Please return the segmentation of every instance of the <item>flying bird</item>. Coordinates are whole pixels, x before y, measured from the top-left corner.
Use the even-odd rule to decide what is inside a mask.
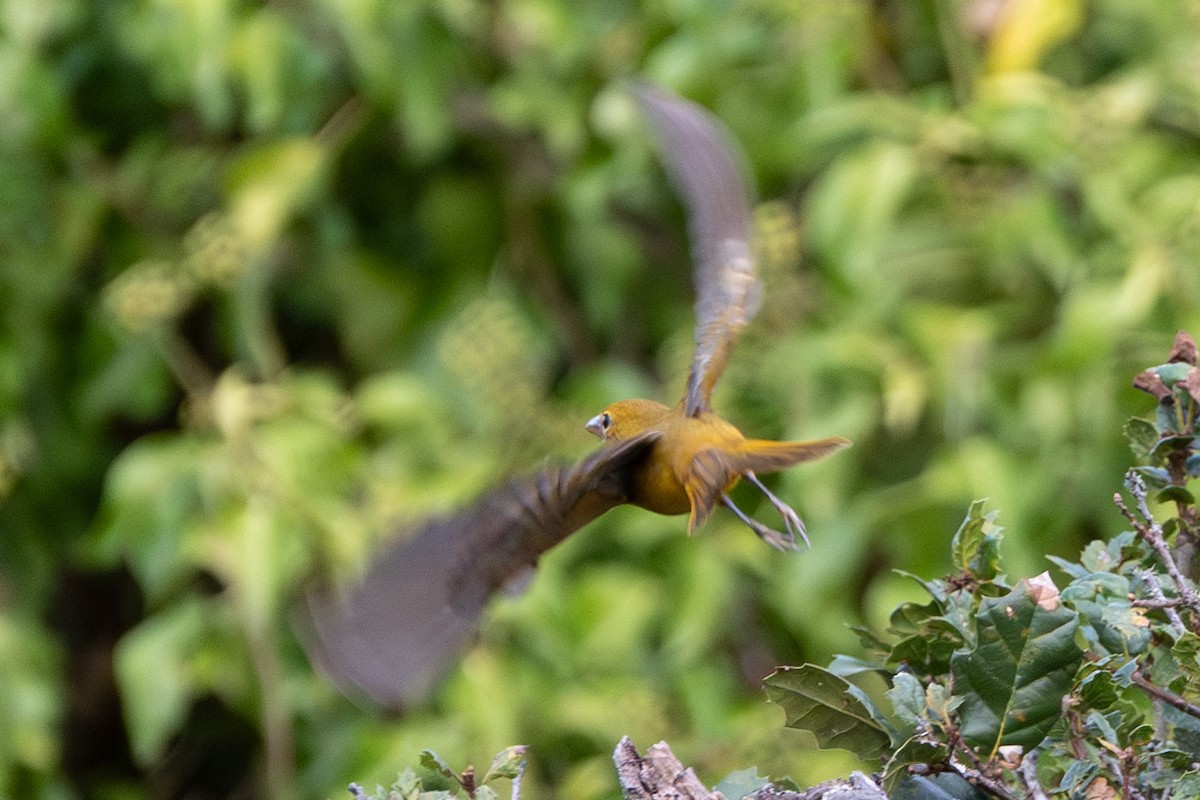
[[[345,592],[315,591],[309,597],[311,628],[306,642],[311,658],[348,694],[365,694],[382,706],[398,708],[421,701],[468,641],[491,597],[505,588],[525,584],[540,555],[610,509],[628,503],[664,515],[688,514],[689,534],[722,504],[773,548],[795,550],[797,537],[809,542],[799,514],[762,484],[757,476],[825,456],[851,444],[841,436],[794,443],[750,439],[711,410],[710,398],[739,334],[757,311],[762,296],[751,243],[751,204],[746,182],[733,153],[730,135],[719,120],[699,106],[657,87],[641,84],[632,90],[659,140],[661,156],[686,209],[694,265],[696,344],[683,399],[673,408],[645,398],[615,402],[587,421],[585,428],[602,439],[600,449],[573,466],[550,467],[487,492],[466,509],[426,523],[415,534],[389,545],[372,561],[361,581]],[[784,530],[774,530],[736,507],[728,492],[742,479],[755,486],[778,512]]]

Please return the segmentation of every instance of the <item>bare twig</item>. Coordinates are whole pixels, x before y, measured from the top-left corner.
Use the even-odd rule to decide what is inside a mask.
[[[1146,498],[1146,488],[1143,480],[1136,472],[1130,471],[1126,477],[1126,483],[1137,504],[1141,520],[1134,516],[1125,503],[1120,493],[1114,494],[1114,503],[1133,527],[1135,532],[1156,552],[1173,582],[1182,604],[1192,612],[1190,629],[1200,635],[1200,627],[1197,623],[1197,615],[1200,615],[1200,595],[1193,589],[1180,570],[1167,544],[1164,532],[1149,510]]]
[[[1039,751],[1035,748],[1030,750],[1022,759],[1017,774],[1026,788],[1027,796],[1031,800],[1050,800],[1041,785],[1037,776],[1037,763]]]
[[[726,800],[721,793],[707,789],[691,768],[684,768],[664,741],[649,747],[644,756],[640,755],[628,737],[624,737],[617,746],[613,756],[624,798],[628,800]],[[748,796],[747,800],[831,800],[886,800],[886,795],[880,787],[877,779],[854,771],[848,779],[831,780],[802,791],[781,790],[769,783]]]
[[[614,760],[624,797],[628,800],[658,800],[668,798],[675,800],[721,800],[721,796],[708,790],[690,768],[685,769],[665,742],[660,742],[648,748],[644,756],[639,755],[629,737],[622,737],[614,753]]]
[[[1151,682],[1139,671],[1134,671],[1131,675],[1131,682],[1151,696],[1189,715],[1200,719],[1200,705],[1195,704]]]
[[[1134,602],[1143,607],[1160,609],[1164,611],[1170,623],[1172,634],[1177,638],[1187,630],[1176,608],[1183,603],[1179,598],[1166,598],[1157,575],[1150,570],[1144,569],[1136,571],[1136,576],[1145,584],[1150,594],[1150,598],[1135,598]]]

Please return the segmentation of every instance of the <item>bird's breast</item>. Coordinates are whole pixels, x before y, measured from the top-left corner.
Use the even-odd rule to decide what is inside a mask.
[[[630,494],[630,503],[659,514],[672,515],[688,513],[691,507],[685,488],[675,470],[670,450],[664,446],[664,441],[660,440],[653,445],[645,460],[634,471]]]
[[[650,449],[645,459],[635,470],[629,502],[653,512],[670,515],[688,513],[692,506],[685,487],[686,482],[695,480],[694,461],[700,452],[706,450],[724,450],[736,448],[744,439],[735,427],[715,415],[707,413],[697,417],[672,417],[663,427],[660,437]],[[738,475],[731,474],[718,481],[724,490],[731,488],[738,480]]]

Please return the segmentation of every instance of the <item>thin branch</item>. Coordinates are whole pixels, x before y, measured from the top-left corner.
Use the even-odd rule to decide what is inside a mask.
[[[1200,625],[1196,625],[1196,615],[1200,614],[1200,595],[1191,587],[1176,563],[1166,542],[1164,532],[1149,510],[1146,500],[1146,492],[1145,485],[1140,475],[1131,471],[1127,476],[1127,485],[1136,502],[1143,520],[1138,520],[1126,505],[1120,493],[1114,494],[1114,502],[1122,514],[1130,523],[1136,532],[1158,555],[1174,584],[1181,601],[1193,614],[1191,630],[1200,634]]]
[[[1172,634],[1177,638],[1187,630],[1176,608],[1183,603],[1179,598],[1170,598],[1166,597],[1157,575],[1148,569],[1136,571],[1136,576],[1145,584],[1151,596],[1147,598],[1133,598],[1135,603],[1146,608],[1156,608],[1164,611],[1170,623]]]
[[[1023,756],[1018,771],[1018,775],[1027,790],[1027,797],[1031,800],[1050,800],[1041,785],[1037,775],[1037,763],[1039,752],[1035,747]]]
[[[1131,682],[1140,688],[1152,697],[1165,703],[1189,715],[1200,719],[1200,705],[1195,704],[1151,682],[1139,671],[1134,671],[1131,675]]]

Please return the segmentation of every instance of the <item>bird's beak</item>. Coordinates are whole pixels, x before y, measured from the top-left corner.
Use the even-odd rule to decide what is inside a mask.
[[[604,430],[601,421],[602,414],[599,414],[590,419],[585,425],[585,429],[591,433],[602,439],[604,438]]]

